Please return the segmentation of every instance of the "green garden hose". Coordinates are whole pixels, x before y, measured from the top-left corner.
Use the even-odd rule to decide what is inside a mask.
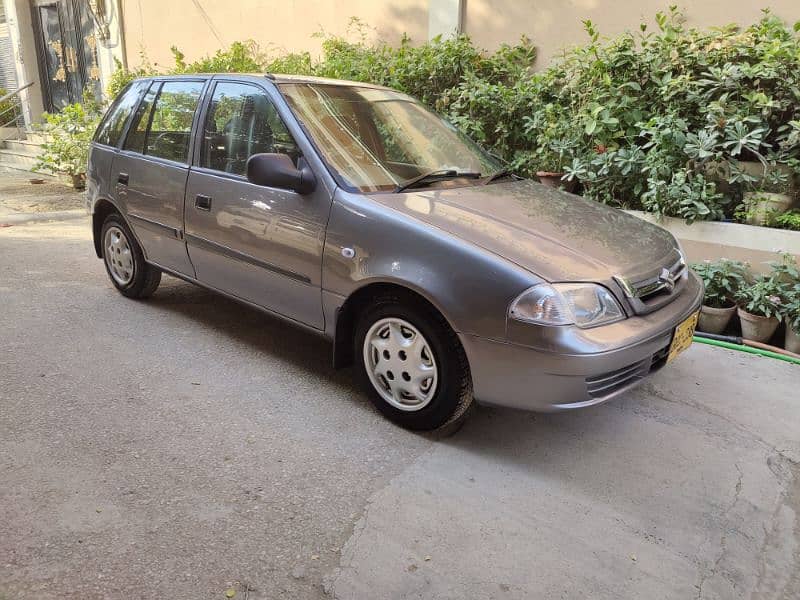
[[[795,358],[766,350],[743,345],[735,344],[723,341],[694,336],[692,341],[704,344],[735,350],[767,357],[781,360],[800,365],[800,359]]]

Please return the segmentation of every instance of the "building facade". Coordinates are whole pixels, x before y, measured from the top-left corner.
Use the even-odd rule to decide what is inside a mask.
[[[2,8],[0,23],[0,86],[9,91],[32,84],[19,94],[26,126],[38,121],[43,111],[56,112],[68,104],[82,101],[85,95],[100,99],[105,84],[115,67],[115,60],[124,60],[125,50],[121,40],[122,30],[119,24],[119,2],[98,0],[0,0]]]

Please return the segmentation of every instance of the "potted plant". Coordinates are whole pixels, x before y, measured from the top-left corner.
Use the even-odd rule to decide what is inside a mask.
[[[772,264],[772,276],[778,283],[782,300],[780,313],[784,318],[786,326],[785,343],[784,347],[791,352],[800,354],[800,269],[795,258],[791,254],[783,253],[781,261]]]
[[[540,152],[537,158],[537,167],[536,176],[541,183],[549,187],[559,188],[566,183],[563,179],[565,174],[564,169],[564,164],[566,147],[562,144],[554,143],[547,149]]]
[[[760,275],[754,282],[740,289],[737,294],[738,310],[742,331],[742,338],[763,343],[768,341],[772,336],[780,323],[779,319],[782,301],[780,295],[782,288],[778,281],[772,276]]]
[[[800,355],[800,284],[797,284],[795,294],[788,299],[783,308],[783,313],[786,325],[785,342],[784,346],[786,350]]]
[[[772,225],[777,228],[798,231],[800,231],[800,210],[792,210],[776,216]]]
[[[565,176],[565,165],[570,159],[575,150],[576,144],[571,132],[563,125],[548,131],[547,136],[553,135],[550,141],[544,144],[537,149],[535,158],[537,170],[536,175],[540,182],[549,187],[559,188],[563,187],[568,191],[575,191],[578,181],[572,179],[568,180]]]
[[[749,277],[748,264],[723,258],[717,261],[708,261],[692,264],[691,267],[703,281],[705,288],[705,295],[699,318],[698,329],[703,332],[719,334],[727,327],[736,310],[736,298],[739,291],[747,285]]]
[[[47,140],[42,145],[34,171],[46,171],[66,176],[75,189],[82,189],[85,185],[85,173],[88,157],[90,142],[100,117],[99,108],[92,105],[73,104],[65,106],[59,114],[44,114],[46,122],[42,130],[48,135]]]
[[[743,193],[743,201],[745,212],[745,223],[762,226],[770,224],[777,215],[784,213],[791,208],[793,201],[791,190],[792,184],[790,174],[785,170],[774,168],[768,168],[762,177],[758,178],[751,184],[754,190]]]

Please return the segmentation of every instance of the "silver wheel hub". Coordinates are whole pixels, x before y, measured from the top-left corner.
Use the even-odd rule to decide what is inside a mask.
[[[427,341],[418,329],[410,323],[397,317],[379,319],[370,328],[365,336],[363,355],[366,370],[372,384],[384,400],[394,407],[404,411],[417,411],[428,405],[436,393],[438,380],[438,368],[432,351]]]
[[[125,234],[120,228],[113,226],[106,231],[104,239],[104,258],[110,274],[117,283],[124,286],[128,284],[133,279],[134,271],[134,262],[132,252],[129,243]]]

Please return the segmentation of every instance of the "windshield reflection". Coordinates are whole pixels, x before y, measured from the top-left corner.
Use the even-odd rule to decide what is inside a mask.
[[[349,189],[367,192],[390,190],[425,173],[440,170],[474,173],[488,176],[502,168],[499,162],[462,134],[452,125],[409,96],[394,91],[357,86],[310,83],[286,83],[279,86],[300,121],[304,124],[328,164],[343,186]]]

